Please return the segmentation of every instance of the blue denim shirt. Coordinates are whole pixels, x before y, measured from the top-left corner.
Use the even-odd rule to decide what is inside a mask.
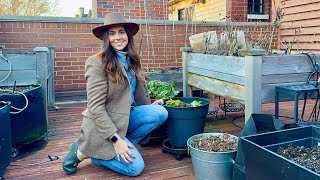
[[[136,87],[137,82],[136,78],[135,73],[132,69],[131,72],[128,70],[128,65],[130,62],[130,57],[126,56],[128,55],[123,53],[117,52],[118,58],[122,65],[123,65],[126,72],[127,76],[128,77],[131,88],[131,101],[130,101],[132,105],[134,102],[134,94]],[[133,76],[132,74],[133,72]]]

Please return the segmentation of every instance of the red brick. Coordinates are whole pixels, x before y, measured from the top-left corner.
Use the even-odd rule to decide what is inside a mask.
[[[62,86],[64,87],[62,88],[69,89],[74,88],[78,88],[80,87],[76,84],[67,84]]]
[[[78,52],[78,49],[76,48],[62,48],[63,52]]]
[[[57,72],[57,75],[62,76],[68,75],[72,75],[72,71],[60,71],[62,72]]]
[[[59,80],[55,81],[57,85],[71,84],[72,84],[72,80]]]
[[[70,66],[72,64],[69,62],[55,62],[55,66],[64,66],[65,67],[66,66]]]
[[[55,53],[55,57],[70,57],[70,53]]]
[[[22,49],[22,47],[20,43],[18,44],[11,43],[9,44],[5,44],[5,47],[8,49]]]
[[[71,71],[69,72],[73,73],[73,71],[79,70],[79,67],[77,66],[64,66],[64,70],[67,71]]]

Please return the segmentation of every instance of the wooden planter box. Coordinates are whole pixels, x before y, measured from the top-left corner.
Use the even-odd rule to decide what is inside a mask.
[[[0,87],[9,86],[13,86],[15,81],[17,86],[21,86],[35,84],[39,84],[43,86],[42,90],[46,98],[46,104],[49,109],[55,109],[55,99],[54,76],[54,47],[36,47],[32,50],[17,50],[5,49],[4,46],[0,46],[0,53],[4,58],[0,57],[0,80],[6,79],[0,83]],[[11,72],[10,69],[10,63],[11,65]]]
[[[190,96],[190,90],[192,86],[227,98],[245,104],[246,121],[252,113],[261,113],[261,104],[264,103],[274,102],[275,98],[275,86],[280,85],[303,84],[307,83],[308,77],[314,69],[309,58],[305,55],[266,55],[266,51],[252,51],[249,56],[242,57],[228,56],[222,56],[198,53],[194,53],[192,48],[182,48],[183,66],[183,88],[184,96]],[[287,100],[292,97],[279,96],[281,101]],[[319,55],[311,55],[314,61],[318,60]]]

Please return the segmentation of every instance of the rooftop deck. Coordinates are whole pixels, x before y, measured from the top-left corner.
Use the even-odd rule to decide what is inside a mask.
[[[85,109],[86,103],[79,103],[75,104],[63,104],[57,105],[61,108],[57,111],[49,111],[49,140],[44,143],[38,143],[33,145],[31,149],[25,148],[21,154],[11,162],[11,166],[7,167],[3,178],[8,179],[31,179],[33,180],[40,179],[126,179],[130,178],[118,174],[108,169],[97,165],[91,164],[89,159],[79,164],[77,173],[70,176],[66,175],[62,169],[61,165],[64,158],[68,151],[71,144],[79,135],[79,130],[82,120],[81,112]],[[161,145],[156,144],[143,147],[137,146],[144,158],[146,167],[142,174],[134,179],[195,179],[193,174],[191,158],[187,156],[180,161],[176,160],[174,154],[163,154]],[[239,135],[241,129],[233,124],[232,120],[236,125],[243,126],[244,122],[244,117],[241,111],[236,113],[228,113],[226,119],[222,120],[218,120],[215,115],[208,115],[206,123],[205,131],[210,132],[214,131],[219,132],[226,132],[235,135]],[[280,115],[293,117],[293,102],[284,102],[280,104]],[[274,114],[274,104],[266,104],[262,106],[264,113]],[[306,117],[308,117],[314,105],[312,101],[307,102]],[[49,161],[48,155],[59,158],[57,160]],[[279,118],[286,122],[293,122],[293,120],[286,118]],[[218,102],[216,101],[211,104],[217,106]],[[220,110],[219,115],[224,114]]]

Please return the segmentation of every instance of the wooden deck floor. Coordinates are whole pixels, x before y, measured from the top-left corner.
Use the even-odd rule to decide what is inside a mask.
[[[33,145],[31,149],[25,148],[18,157],[14,159],[9,167],[7,167],[3,178],[8,179],[31,179],[29,180],[57,179],[129,179],[129,177],[125,177],[105,168],[91,164],[90,160],[86,160],[78,166],[78,171],[75,175],[68,176],[64,173],[61,167],[62,162],[69,149],[70,144],[79,136],[79,130],[82,120],[81,112],[85,109],[86,104],[80,103],[72,104],[59,105],[60,109],[57,111],[49,111],[49,140],[44,143],[38,143]],[[137,146],[144,158],[146,167],[142,174],[134,179],[195,179],[193,174],[192,165],[190,157],[185,157],[180,161],[176,160],[174,154],[163,154],[161,145],[154,145],[143,147]],[[232,119],[238,126],[243,126],[244,122],[244,118],[241,112],[237,113],[228,113],[226,120],[219,120],[213,115],[208,116],[205,129],[206,132],[214,131],[219,132],[225,132],[236,135],[240,133],[241,129],[232,124]],[[281,103],[280,115],[287,116],[292,116],[293,106],[291,101],[286,103]],[[263,107],[263,112],[271,114],[274,114],[274,104],[265,104]],[[312,109],[313,104],[309,102],[307,110],[309,114]],[[48,155],[60,158],[56,160],[49,161]],[[217,106],[217,101],[212,104]],[[288,122],[293,120],[283,119]],[[33,148],[40,145],[42,147]]]

